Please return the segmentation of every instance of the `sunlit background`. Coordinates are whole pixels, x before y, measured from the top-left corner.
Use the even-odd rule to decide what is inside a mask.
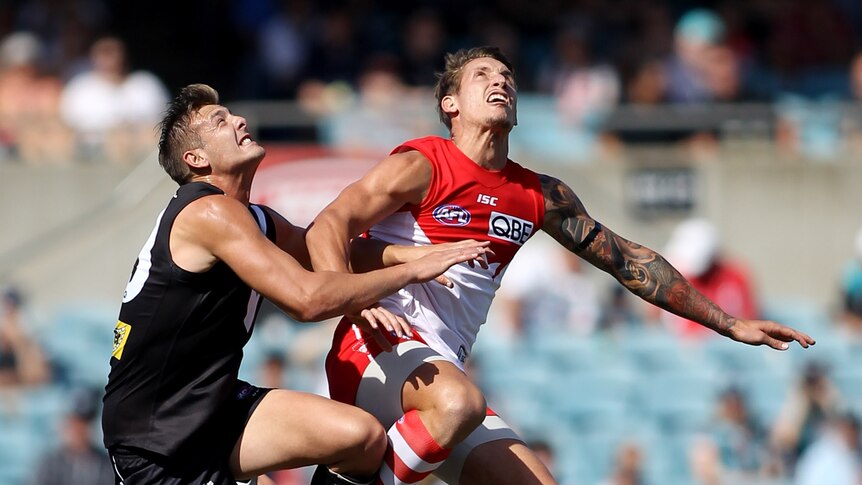
[[[773,319],[813,334],[816,347],[779,352],[742,346],[662,313],[625,294],[614,280],[538,237],[516,257],[479,339],[469,369],[492,405],[547,461],[565,485],[704,484],[837,485],[862,483],[862,231],[862,4],[856,0],[603,1],[599,0],[397,1],[223,0],[211,1],[7,0],[0,3],[0,229],[0,484],[105,484],[95,463],[104,463],[98,415],[121,295],[136,255],[175,187],[155,160],[156,124],[168,98],[189,82],[211,83],[234,112],[244,116],[267,153],[252,195],[303,226],[344,187],[405,139],[445,132],[436,117],[432,87],[446,52],[477,45],[499,45],[514,63],[519,87],[518,125],[511,134],[510,158],[565,181],[577,192],[592,216],[621,235],[662,252],[708,296],[735,315]],[[322,362],[333,324],[298,325],[273,308],[265,308],[246,353],[242,376],[256,383],[326,393]],[[307,483],[306,469],[273,477],[280,485]]]

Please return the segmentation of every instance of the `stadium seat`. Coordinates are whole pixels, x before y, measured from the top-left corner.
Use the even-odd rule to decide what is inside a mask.
[[[0,484],[16,484],[29,482],[29,476],[38,458],[43,450],[43,446],[39,438],[28,423],[23,420],[4,420],[0,425]]]
[[[802,298],[782,297],[766,298],[762,306],[761,313],[764,319],[773,320],[790,326],[814,336],[828,333],[832,326],[832,321],[827,310],[814,302]]]
[[[106,384],[110,365],[113,337],[113,330],[116,319],[116,309],[97,304],[78,303],[62,306],[57,309],[52,323],[38,339],[44,347],[49,359],[61,375],[56,376],[68,384],[85,386],[102,387]]]
[[[705,370],[689,369],[652,373],[637,381],[637,408],[642,412],[645,419],[654,419],[663,430],[670,432],[684,432],[698,430],[706,423],[714,407],[716,396],[720,387],[720,376]]]

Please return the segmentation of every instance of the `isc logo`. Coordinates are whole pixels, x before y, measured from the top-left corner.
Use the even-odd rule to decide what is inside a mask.
[[[492,211],[489,221],[489,230],[488,235],[520,245],[527,241],[531,234],[533,229],[533,223],[519,218],[498,212]]]
[[[471,214],[465,209],[457,205],[451,204],[437,206],[432,213],[435,220],[445,225],[454,226],[463,226],[468,224],[471,219]]]

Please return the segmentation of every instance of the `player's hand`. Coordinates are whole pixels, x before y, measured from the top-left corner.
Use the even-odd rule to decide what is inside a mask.
[[[413,337],[412,329],[403,317],[393,314],[378,304],[367,307],[356,314],[350,314],[346,315],[351,321],[367,334],[371,335],[384,351],[392,351],[392,345],[385,336],[384,332],[397,335],[399,338],[404,336]]]
[[[790,342],[797,341],[804,349],[815,344],[815,340],[805,333],[772,321],[738,319],[734,325],[729,329],[729,336],[734,340],[751,345],[766,345],[777,350],[788,350]]]
[[[490,248],[490,241],[477,241],[473,239],[468,239],[461,241],[420,246],[416,246],[413,250],[418,256],[417,263],[427,259],[426,264],[434,264],[435,257],[438,263],[445,265],[437,274],[427,277],[420,277],[420,281],[426,281],[432,279],[450,288],[454,285],[443,273],[451,266],[465,261],[473,268],[476,264],[485,269],[489,269],[487,257],[496,255]],[[436,271],[429,266],[429,271]]]

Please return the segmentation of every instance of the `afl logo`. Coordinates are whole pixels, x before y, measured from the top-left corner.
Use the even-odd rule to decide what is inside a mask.
[[[450,226],[463,226],[468,224],[471,219],[471,214],[465,209],[457,205],[449,204],[445,205],[442,205],[435,208],[432,215],[439,223]]]

